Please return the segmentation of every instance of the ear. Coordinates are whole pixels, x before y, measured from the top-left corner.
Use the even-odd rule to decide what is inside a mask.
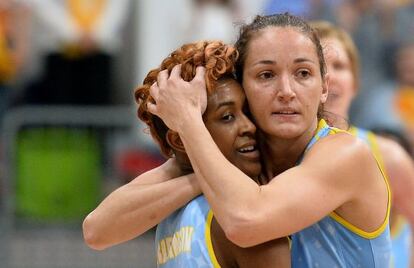
[[[325,76],[324,80],[322,82],[322,92],[320,101],[321,103],[325,103],[327,99],[328,95],[328,91],[330,79],[330,76],[328,72]]]
[[[177,151],[184,152],[185,154],[185,149],[183,144],[177,132],[173,131],[169,129],[166,134],[166,138],[167,142],[173,149]]]

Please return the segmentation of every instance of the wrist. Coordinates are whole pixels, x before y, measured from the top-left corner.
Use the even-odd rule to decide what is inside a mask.
[[[181,123],[177,130],[177,132],[180,136],[183,140],[183,138],[188,135],[192,135],[195,131],[196,132],[200,129],[205,128],[204,122],[202,116],[203,115],[199,112],[192,112],[194,113],[189,113],[185,120],[181,120]]]
[[[193,173],[188,175],[188,178],[193,191],[194,196],[198,196],[198,195],[202,194],[202,190],[200,186],[198,181],[197,180],[196,175]]]

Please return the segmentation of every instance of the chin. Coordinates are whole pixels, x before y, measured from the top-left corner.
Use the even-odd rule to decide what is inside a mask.
[[[301,127],[296,124],[292,124],[286,125],[288,124],[284,124],[270,130],[267,134],[272,136],[275,137],[285,139],[292,139],[297,137],[301,135],[304,131]]]
[[[251,178],[254,179],[258,178],[261,172],[261,165],[259,164],[255,165],[246,166],[242,169],[243,173],[244,173]]]

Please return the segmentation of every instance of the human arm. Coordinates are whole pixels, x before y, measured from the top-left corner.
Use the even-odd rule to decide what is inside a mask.
[[[413,229],[414,226],[414,204],[413,200],[414,192],[414,162],[408,153],[396,142],[386,138],[378,137],[377,139],[385,167],[386,174],[388,175],[391,189],[393,194],[393,207],[409,221]]]
[[[181,136],[194,167],[197,177],[201,177],[200,185],[228,238],[237,245],[244,247],[250,247],[274,239],[286,236],[301,230],[315,223],[332,212],[337,211],[343,217],[362,229],[371,232],[377,229],[385,219],[387,202],[385,184],[380,175],[375,162],[368,148],[361,149],[363,144],[355,145],[352,136],[344,141],[336,141],[328,137],[307,154],[301,165],[290,169],[275,177],[268,185],[257,186],[239,170],[218,155],[213,153],[213,147],[203,152],[202,140],[207,141],[206,137],[197,132],[192,132],[191,137],[201,137],[197,142],[187,142],[187,137]],[[190,149],[191,144],[197,144],[196,153]],[[336,153],[332,155],[332,148],[336,148]],[[337,148],[341,142],[344,147]],[[364,223],[365,219],[369,224]]]
[[[117,189],[104,199],[101,204],[86,217],[83,223],[83,232],[85,241],[88,246],[97,250],[102,250],[106,248],[134,238],[138,236],[153,227],[177,209],[183,206],[195,197],[201,193],[194,175],[188,175],[176,178],[181,173],[174,163],[175,159],[171,159],[162,165],[139,176],[129,183]]]
[[[252,267],[261,268],[273,267],[284,268],[291,268],[291,259],[288,238],[285,237],[269,241],[265,243],[249,248],[243,248],[236,245],[226,238],[224,231],[217,222],[214,217],[211,224],[211,238],[215,256],[216,256],[217,260],[222,268],[233,267],[248,268]]]
[[[366,230],[376,229],[384,221],[388,199],[384,181],[366,144],[347,134],[338,134],[322,139],[307,153],[301,165],[290,169],[277,176],[267,185],[259,186],[233,165],[222,155],[205,127],[201,117],[203,93],[205,89],[198,73],[193,81],[185,82],[179,79],[179,70],[173,69],[170,78],[166,79],[163,73],[159,75],[158,84],[150,88],[156,104],[147,106],[151,112],[161,117],[170,129],[178,130],[194,169],[203,192],[207,198],[218,221],[230,240],[240,246],[247,247],[255,245],[296,232],[316,222],[333,211],[340,209],[341,214]],[[371,197],[378,203],[373,204]],[[335,154],[331,153],[335,147]]]
[[[414,192],[414,164],[410,155],[396,142],[387,138],[377,136],[377,139],[382,158],[385,166],[385,171],[388,176],[393,196],[393,210],[397,213],[403,215],[408,221],[412,230],[414,230],[414,204],[413,200]],[[411,267],[414,268],[414,246],[411,246]],[[414,241],[414,233],[412,233],[412,241]]]

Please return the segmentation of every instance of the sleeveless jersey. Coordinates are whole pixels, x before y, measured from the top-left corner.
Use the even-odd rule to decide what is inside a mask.
[[[397,218],[391,230],[392,246],[392,253],[391,268],[406,268],[410,267],[411,249],[413,241],[412,240],[412,234],[410,226],[408,222],[400,215],[396,215]]]
[[[214,254],[210,233],[213,214],[204,196],[199,196],[193,200],[184,207],[176,211],[157,226],[155,240],[157,256],[157,267],[168,268],[179,268],[184,267],[188,268],[197,267],[203,268],[220,267]]]
[[[403,216],[399,215],[393,215],[396,217],[395,223],[391,228],[392,251],[391,254],[391,268],[409,268],[410,261],[412,242],[411,229],[409,223],[405,220]],[[349,130],[350,133],[368,143],[372,150],[380,157],[380,154],[375,136],[375,134],[370,131],[352,126]],[[383,166],[384,164],[381,158],[378,159]]]
[[[292,268],[300,267],[307,268],[311,267],[342,268],[368,267],[373,268],[389,268],[391,255],[391,245],[389,225],[390,197],[390,192],[388,183],[383,173],[384,179],[386,183],[388,192],[388,205],[387,214],[382,225],[375,232],[366,232],[356,227],[334,212],[331,213],[316,223],[292,235]],[[324,120],[320,120],[317,131],[315,135],[307,146],[305,153],[321,138],[344,131],[328,126]]]

